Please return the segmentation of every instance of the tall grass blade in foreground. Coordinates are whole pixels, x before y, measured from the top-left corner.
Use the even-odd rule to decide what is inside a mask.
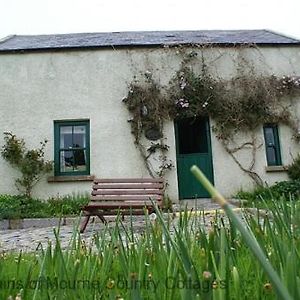
[[[292,300],[292,299],[287,289],[280,279],[277,273],[274,269],[253,235],[242,222],[239,217],[235,214],[225,199],[214,187],[198,167],[194,165],[191,169],[191,171],[200,183],[204,186],[211,196],[224,210],[234,226],[239,230],[245,242],[251,250],[260,263],[261,266],[269,277],[270,280],[273,285],[275,290],[277,294],[280,299],[288,300]]]

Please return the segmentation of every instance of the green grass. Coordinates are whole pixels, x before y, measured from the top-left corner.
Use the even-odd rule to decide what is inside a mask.
[[[271,283],[270,286],[273,286],[276,294],[278,298],[288,300],[293,300],[287,288],[282,279],[272,265],[268,256],[268,254],[264,253],[263,248],[259,244],[257,239],[249,229],[245,225],[242,220],[233,210],[230,206],[228,202],[215,188],[209,181],[206,177],[198,167],[194,165],[191,167],[191,171],[198,180],[207,190],[213,199],[222,207],[225,212],[233,226],[238,230],[243,238],[244,243],[248,246],[251,251],[253,255],[258,261],[262,269],[268,277]],[[280,224],[286,226],[286,219]],[[278,216],[280,216],[281,210],[277,210]],[[288,206],[281,206],[282,209]],[[278,220],[282,221],[282,218],[278,218]],[[276,208],[276,204],[274,207]]]
[[[223,216],[217,214],[214,222],[207,231],[203,225],[203,215],[193,216],[184,211],[179,218],[176,226],[172,229],[172,222],[158,212],[155,223],[146,218],[146,227],[142,233],[136,233],[130,223],[127,227],[120,221],[113,227],[106,227],[94,237],[93,247],[87,246],[80,238],[75,225],[72,240],[67,250],[61,250],[59,232],[55,243],[34,253],[4,253],[0,255],[0,300],[21,293],[21,299],[180,299],[276,299],[274,288],[259,262],[253,255],[235,225]],[[277,202],[276,206],[272,207],[268,216],[263,218],[258,214],[254,216],[248,215],[245,220],[250,230],[293,299],[300,299],[300,207],[294,202],[284,199]]]

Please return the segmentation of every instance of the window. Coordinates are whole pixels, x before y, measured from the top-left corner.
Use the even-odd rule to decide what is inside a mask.
[[[55,151],[54,156],[55,168],[54,166],[55,175],[89,175],[90,169],[90,156],[89,133],[89,120],[83,121],[54,121],[54,133],[55,137],[54,144]]]
[[[280,149],[278,132],[278,128],[276,124],[266,124],[264,127],[264,136],[265,140],[266,152],[267,162],[268,166],[273,166],[280,165],[282,164],[281,160]]]

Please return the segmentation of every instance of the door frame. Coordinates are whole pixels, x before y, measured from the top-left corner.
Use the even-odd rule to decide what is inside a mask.
[[[209,162],[211,170],[211,177],[210,179],[212,184],[214,184],[214,175],[213,160],[212,149],[211,140],[210,119],[207,115],[203,117],[200,116],[195,118],[201,118],[205,119],[205,123],[206,131],[205,129],[208,148],[208,152]],[[178,196],[179,200],[187,200],[180,197],[180,180],[178,172],[178,166],[179,150],[179,146],[178,139],[179,141],[178,134],[178,121],[181,119],[174,119],[175,142],[176,148],[176,165],[178,193]],[[191,172],[191,176],[193,176],[192,174]],[[201,198],[205,198],[207,197],[203,197]]]

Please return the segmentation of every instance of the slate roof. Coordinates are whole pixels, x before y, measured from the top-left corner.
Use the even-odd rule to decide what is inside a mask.
[[[52,35],[20,35],[8,36],[0,41],[0,52],[22,51],[43,50],[90,48],[113,47],[140,47],[181,45],[198,44],[210,44],[223,45],[246,44],[269,45],[300,45],[300,41],[271,31],[265,30],[202,30],[200,31],[156,31],[134,32],[89,33],[62,34]]]

